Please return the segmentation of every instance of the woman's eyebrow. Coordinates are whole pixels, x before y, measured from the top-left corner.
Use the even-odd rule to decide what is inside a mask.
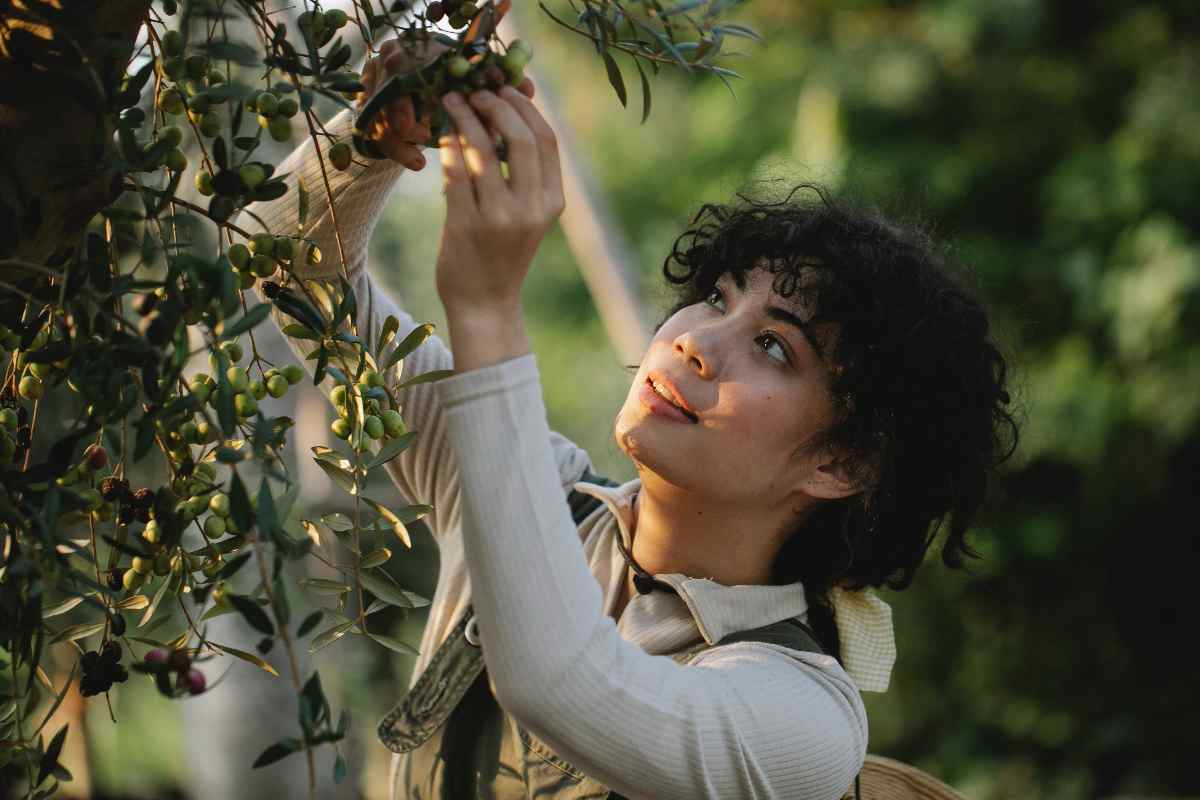
[[[774,306],[767,305],[763,308],[766,316],[772,319],[789,324],[800,332],[814,352],[820,356],[822,352],[812,327],[809,323],[789,310]],[[745,276],[735,276],[733,282],[739,293],[745,289]]]

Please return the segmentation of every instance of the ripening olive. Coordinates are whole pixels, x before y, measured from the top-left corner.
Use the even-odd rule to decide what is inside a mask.
[[[352,153],[349,145],[343,142],[338,142],[329,148],[327,155],[335,168],[339,170],[344,170],[348,168],[352,161]]]
[[[133,569],[127,569],[122,577],[122,585],[128,591],[134,591],[142,585],[145,576],[141,573]]]
[[[215,136],[220,132],[221,126],[219,115],[214,111],[209,111],[203,115],[198,127],[202,135],[210,138]]]
[[[182,97],[177,89],[166,89],[160,96],[159,101],[159,106],[165,113],[173,115],[183,114],[185,108]]]
[[[233,366],[228,369],[225,376],[234,392],[243,392],[249,387],[249,378],[248,374],[244,368]]]
[[[240,418],[247,418],[253,416],[258,412],[258,407],[257,402],[253,395],[244,392],[234,395],[234,401],[235,411]]]
[[[30,374],[23,376],[18,385],[18,392],[20,396],[28,400],[38,400],[44,395],[44,385],[41,379],[34,375]]]
[[[350,424],[347,420],[339,418],[333,421],[331,425],[331,430],[334,435],[340,439],[347,440],[350,436],[352,428]]]
[[[465,58],[461,56],[456,56],[449,61],[446,68],[448,73],[455,78],[463,78],[470,72],[471,66],[470,62]]]
[[[194,180],[195,189],[202,195],[207,196],[212,196],[214,192],[211,173],[207,171],[201,171],[196,173]]]
[[[267,91],[258,93],[255,103],[258,112],[269,117],[275,115],[278,110],[279,99],[274,93]]]
[[[188,161],[183,151],[177,148],[168,151],[164,159],[165,166],[172,172],[182,172],[188,167]]]
[[[239,169],[239,176],[243,185],[249,189],[253,189],[262,183],[266,178],[266,173],[263,167],[258,164],[252,163],[243,165]],[[250,252],[256,252],[253,242],[260,240],[260,236],[264,241],[273,238],[268,234],[255,234],[251,240]]]
[[[298,365],[293,364],[289,364],[282,369],[281,373],[286,379],[290,385],[294,385],[303,380],[305,374],[303,368]]]
[[[288,118],[281,116],[276,116],[271,119],[268,127],[268,131],[273,140],[280,142],[286,142],[291,138],[292,132],[292,127]]]
[[[222,492],[218,492],[211,495],[208,502],[208,506],[211,511],[221,517],[228,517],[230,513],[230,499],[228,495]]]
[[[227,256],[232,266],[238,269],[245,269],[250,264],[251,254],[248,248],[244,244],[236,243],[228,247]]]
[[[29,371],[38,378],[45,379],[53,372],[53,367],[51,364],[43,362],[38,362],[29,364]]]
[[[275,238],[271,234],[265,233],[256,233],[251,238],[248,244],[248,248],[251,253],[269,256],[274,253]]]
[[[271,257],[261,254],[256,254],[252,259],[250,268],[250,272],[255,276],[262,278],[269,278],[273,276],[277,270],[277,262]]]
[[[208,517],[205,521],[203,528],[204,535],[210,539],[217,539],[224,535],[227,527],[225,518],[214,515]]]
[[[282,375],[275,375],[268,379],[266,385],[267,392],[274,398],[281,398],[287,393],[289,386],[287,379]]]
[[[336,406],[343,406],[346,404],[348,396],[348,388],[343,384],[338,384],[331,389],[330,398],[332,403]]]
[[[168,56],[177,56],[183,52],[183,41],[181,33],[176,30],[169,30],[161,37],[161,49],[164,54]]]
[[[231,362],[236,363],[240,361],[244,355],[244,349],[240,343],[235,340],[231,340],[220,343],[219,347],[229,359]]]
[[[146,575],[153,570],[153,558],[134,557],[132,560],[131,569],[139,574]]]

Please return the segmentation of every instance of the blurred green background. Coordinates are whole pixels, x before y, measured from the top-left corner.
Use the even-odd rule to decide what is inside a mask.
[[[531,5],[519,10],[524,37],[535,45],[534,81],[556,98],[573,142],[635,251],[640,292],[658,321],[663,258],[701,202],[727,200],[750,179],[823,180],[908,219],[925,219],[977,274],[1000,337],[1013,356],[1015,388],[1026,415],[1021,448],[1004,471],[972,540],[985,557],[966,574],[949,572],[933,556],[908,592],[879,592],[894,609],[899,658],[888,693],[864,695],[871,723],[870,751],[929,769],[974,800],[1200,796],[1193,764],[1200,704],[1195,668],[1186,655],[1194,600],[1186,586],[1197,552],[1193,504],[1200,493],[1200,10],[1195,0],[1151,3],[1012,0],[923,2],[754,0],[732,17],[766,34],[766,46],[733,39],[736,100],[721,82],[665,70],[653,80],[653,112],[643,126],[635,70],[624,58],[631,107],[622,110],[588,42],[557,27]],[[542,376],[551,426],[587,449],[600,472],[622,481],[635,476],[610,431],[629,384],[560,230],[553,231],[540,250],[524,291],[528,328]],[[443,207],[436,157],[424,173],[405,175],[371,243],[375,274],[416,318],[446,328],[432,280]],[[355,715],[350,781],[337,796],[385,797],[387,752],[373,738],[374,725],[406,687],[413,660],[345,640],[316,657],[335,703]],[[183,777],[179,760],[194,743],[175,706],[131,685],[121,699],[132,726],[94,725],[96,783],[107,791],[145,791]],[[399,553],[392,566],[415,588],[431,594],[437,555],[421,536],[413,553]],[[306,487],[303,514],[333,510],[341,500]],[[424,617],[394,620],[396,633],[415,645]],[[297,439],[293,454],[325,439],[319,427]],[[163,730],[147,747],[137,727]],[[121,739],[128,734],[143,742],[139,753]],[[303,771],[299,755],[281,764]]]

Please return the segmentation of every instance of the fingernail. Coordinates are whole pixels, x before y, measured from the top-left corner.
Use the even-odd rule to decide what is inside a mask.
[[[454,92],[444,95],[444,101],[446,105],[455,106],[461,104],[462,100],[461,96]]]

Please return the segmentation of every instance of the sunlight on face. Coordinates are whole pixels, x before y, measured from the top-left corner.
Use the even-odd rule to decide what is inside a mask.
[[[796,455],[832,421],[828,367],[819,357],[812,340],[795,326],[768,314],[768,305],[793,313],[802,323],[806,315],[795,298],[783,299],[772,292],[773,275],[760,268],[747,273],[744,291],[728,273],[718,280],[714,294],[679,311],[663,324],[650,343],[614,425],[614,438],[646,480],[647,473],[689,491],[704,491],[736,503],[785,496],[806,462]],[[654,414],[639,397],[651,372],[666,374],[698,417],[697,425]]]

